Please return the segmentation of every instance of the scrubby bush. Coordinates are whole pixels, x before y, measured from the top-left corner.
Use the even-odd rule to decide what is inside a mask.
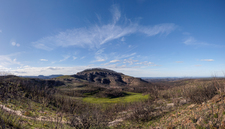
[[[132,105],[133,109],[133,111],[129,118],[129,120],[135,121],[138,122],[144,122],[152,120],[152,119],[158,115],[157,112],[157,111],[154,106],[155,105],[153,100],[152,100],[148,99],[150,100],[134,103],[136,104]]]
[[[5,123],[1,117],[0,118],[0,129],[5,129]]]
[[[212,84],[204,84],[191,88],[185,92],[185,97],[190,99],[192,101],[190,102],[201,104],[203,102],[205,102],[210,99],[218,93],[217,88],[218,87],[214,85],[216,84],[210,83]]]

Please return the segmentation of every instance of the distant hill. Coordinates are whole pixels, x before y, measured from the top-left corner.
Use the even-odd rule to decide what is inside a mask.
[[[91,69],[87,69],[83,71],[79,72],[76,74],[69,76],[63,76],[58,78],[70,79],[72,81],[80,81],[85,82],[83,81],[90,82],[97,84],[101,84],[107,86],[113,87],[114,86],[120,86],[118,87],[125,86],[129,86],[133,87],[140,86],[147,86],[152,84],[146,81],[141,79],[142,78],[137,78],[125,75],[123,73],[119,73],[112,70],[99,68],[95,68]]]
[[[190,78],[186,78],[172,77],[142,77],[143,80],[150,82],[162,82],[173,81],[185,79],[189,79]]]
[[[45,79],[50,79],[62,76],[64,76],[60,74],[58,75],[52,75],[46,76],[42,75],[36,76],[19,76],[21,77],[28,78],[32,78]]]

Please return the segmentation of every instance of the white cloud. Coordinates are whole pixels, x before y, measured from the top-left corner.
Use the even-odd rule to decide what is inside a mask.
[[[176,63],[183,63],[183,61],[176,61]]]
[[[215,60],[211,59],[201,59],[201,61],[204,61],[211,62]]]
[[[115,63],[121,61],[119,60],[111,60],[110,63]]]
[[[133,57],[132,56],[136,55],[136,53],[131,53],[131,54],[124,54],[124,55],[115,55],[116,53],[111,53],[110,55],[107,56],[107,55],[105,55],[105,58],[100,58],[100,56],[97,56],[98,58],[97,58],[99,61],[106,61],[106,59],[109,59],[107,57],[109,56],[110,57],[114,58],[115,59],[108,62],[100,65],[105,65],[106,66],[106,65],[109,65],[110,63],[116,63],[117,62],[123,61],[123,63],[129,63],[129,64],[133,64],[132,62],[135,62],[139,60],[132,60]],[[127,58],[130,57],[130,59],[124,59],[124,58]],[[103,60],[103,59],[105,59],[105,60]],[[123,61],[123,59],[125,60]],[[101,59],[102,59],[102,60]]]
[[[123,63],[127,63],[131,65],[135,62],[138,62],[138,60],[134,60],[130,58],[131,59],[124,59]]]
[[[116,24],[117,22],[117,20],[118,22],[121,16],[121,14],[119,10],[117,5],[113,5],[111,9],[110,10],[113,16],[113,24]]]
[[[123,41],[124,43],[125,39],[124,36],[123,38],[122,36],[121,41]]]
[[[197,67],[201,67],[203,65],[194,65]]]
[[[2,30],[0,30],[0,33],[2,33]]]
[[[160,25],[150,26],[139,26],[139,30],[137,31],[147,34],[149,36],[153,36],[159,34],[165,34],[167,35],[177,28],[177,26],[173,24],[158,24]]]
[[[154,65],[154,63],[146,61],[142,62],[139,62],[135,64],[146,65],[147,66]]]
[[[193,37],[190,37],[184,40],[186,41],[182,42],[186,45],[199,46],[199,47],[202,46],[206,46],[219,47],[225,47],[223,45],[209,44],[211,43],[202,42],[197,40]]]
[[[66,60],[71,56],[67,55],[66,56],[65,55],[63,59],[58,62],[61,62]]]
[[[184,44],[188,45],[192,45],[196,44],[196,40],[192,37],[190,37],[184,41]]]
[[[46,59],[40,59],[40,61],[49,61]]]
[[[95,53],[95,59],[97,59],[93,62],[102,62],[107,60],[107,55],[102,53],[104,52],[104,48],[100,49]]]
[[[172,24],[161,24],[153,26],[144,26],[140,25],[137,23],[130,22],[119,26],[118,22],[120,19],[121,15],[119,10],[117,6],[114,5],[111,9],[111,11],[113,14],[113,19],[112,23],[99,25],[95,24],[95,25],[89,27],[79,28],[64,31],[52,36],[46,37],[34,42],[32,42],[35,47],[41,49],[47,50],[51,50],[55,48],[56,47],[63,47],[74,46],[81,47],[98,48],[103,44],[107,43],[113,40],[121,38],[130,34],[137,33],[142,33],[147,35],[148,36],[153,36],[159,34],[166,34],[166,35],[172,32],[176,27],[176,25]]]
[[[100,58],[96,60],[98,62],[102,62],[106,60],[104,59]]]
[[[10,43],[13,45],[11,46],[15,46],[19,47],[21,45],[15,42]]]
[[[77,57],[73,56],[73,60],[77,59]]]
[[[47,46],[40,42],[46,42],[45,41],[45,39],[43,39],[39,40],[39,43],[35,44],[34,42],[34,46],[39,49],[41,49],[49,51],[53,50],[53,48]],[[44,41],[42,41],[42,40],[43,40]]]
[[[31,76],[34,75],[32,76],[43,75],[47,75],[60,74],[69,75],[76,74],[76,73],[88,68],[91,68],[91,66],[77,66],[75,67],[25,67],[14,70],[11,70],[11,72],[17,75],[21,75],[23,76],[27,75]]]
[[[121,59],[130,57],[136,55],[136,53],[132,53],[130,54],[126,54],[114,57],[117,59]]]
[[[113,63],[120,62],[120,60],[112,60],[106,63],[100,65],[104,65],[105,66],[111,64],[109,63]]]
[[[14,42],[10,43],[14,46],[16,45],[16,42]]]
[[[3,67],[7,67],[13,65],[23,65],[21,63],[16,60],[16,58],[12,59],[12,56],[14,55],[0,55],[0,65]]]

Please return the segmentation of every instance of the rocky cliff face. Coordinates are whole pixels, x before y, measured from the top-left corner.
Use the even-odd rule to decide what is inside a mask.
[[[94,82],[100,84],[108,85],[113,86],[137,86],[142,85],[142,86],[147,84],[149,83],[139,78],[136,78],[124,75],[125,74],[119,73],[111,70],[105,69],[101,69],[97,68],[95,69],[91,69],[85,70],[74,75],[72,75],[73,77],[82,79],[86,80],[90,82]]]

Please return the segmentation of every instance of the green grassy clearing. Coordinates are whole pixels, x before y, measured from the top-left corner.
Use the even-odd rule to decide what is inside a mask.
[[[113,98],[96,98],[92,96],[90,96],[83,98],[84,103],[85,102],[97,104],[103,104],[118,103],[127,103],[143,100],[148,99],[149,95],[143,95],[140,93],[125,92],[128,94],[130,94],[123,97]]]

